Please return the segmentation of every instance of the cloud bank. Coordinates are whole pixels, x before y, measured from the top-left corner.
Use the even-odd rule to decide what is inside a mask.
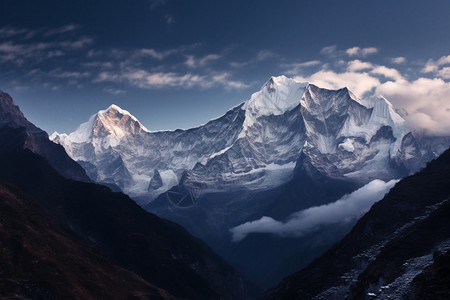
[[[342,223],[360,217],[369,210],[372,204],[380,200],[399,180],[393,180],[386,182],[379,180],[373,180],[368,184],[353,192],[344,196],[335,202],[325,205],[313,207],[294,213],[284,222],[275,220],[270,217],[264,216],[258,220],[245,223],[230,229],[233,241],[238,242],[242,240],[250,233],[269,233],[280,236],[302,236],[315,230],[320,226]]]

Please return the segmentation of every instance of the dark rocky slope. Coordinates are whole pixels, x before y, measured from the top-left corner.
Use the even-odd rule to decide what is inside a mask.
[[[6,297],[28,299],[125,299],[133,297],[135,299],[175,299],[166,292],[149,284],[135,274],[114,265],[85,243],[72,232],[61,226],[59,222],[45,209],[36,203],[35,199],[6,183],[0,182],[0,298]]]
[[[448,299],[450,295],[449,257],[450,241],[450,205],[448,201],[450,194],[450,150],[448,150],[437,159],[431,162],[421,171],[400,181],[382,200],[372,206],[371,210],[359,220],[350,233],[322,256],[302,270],[286,278],[279,284],[266,293],[265,299],[388,299]]]

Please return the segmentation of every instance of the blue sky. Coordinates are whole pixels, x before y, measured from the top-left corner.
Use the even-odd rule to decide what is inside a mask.
[[[360,98],[383,94],[397,107],[403,107],[408,113],[407,121],[418,131],[433,135],[444,135],[450,133],[450,0],[410,1],[346,1],[296,1],[234,0],[224,1],[172,0],[46,1],[0,0],[0,89],[11,94],[26,116],[38,126],[49,132],[71,132],[95,112],[114,103],[129,111],[151,130],[186,128],[202,124],[247,99],[273,75],[286,75],[302,81],[310,81],[327,88],[350,87]]]

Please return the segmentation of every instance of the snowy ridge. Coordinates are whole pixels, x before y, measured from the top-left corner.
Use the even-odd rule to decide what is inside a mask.
[[[409,152],[401,147],[404,137],[409,131],[390,103],[385,98],[369,99],[365,107],[347,88],[336,90],[327,90],[308,83],[301,83],[284,76],[272,77],[244,103],[233,108],[224,115],[196,128],[185,130],[151,132],[127,111],[114,105],[94,115],[70,135],[53,133],[50,139],[63,145],[71,157],[79,161],[89,162],[90,176],[99,181],[115,183],[132,196],[148,195],[149,202],[160,192],[173,186],[174,181],[188,189],[201,190],[195,195],[213,191],[226,191],[240,189],[265,190],[290,179],[300,154],[310,157],[313,165],[334,177],[360,178],[363,183],[377,178],[385,180],[400,176],[390,167],[393,160],[401,161],[397,154],[403,152],[405,158]],[[154,175],[154,170],[158,170],[160,174],[171,174],[169,182],[155,191],[147,190]],[[271,174],[276,174],[277,179],[270,182]],[[119,177],[129,173],[126,180]]]

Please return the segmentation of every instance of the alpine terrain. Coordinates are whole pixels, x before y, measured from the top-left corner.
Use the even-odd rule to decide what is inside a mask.
[[[299,211],[333,202],[375,180],[387,181],[401,178],[418,170],[444,150],[450,139],[419,138],[414,135],[389,101],[383,97],[361,100],[346,88],[335,90],[328,90],[309,83],[301,83],[284,76],[270,78],[262,88],[243,103],[229,110],[226,114],[199,127],[185,130],[151,132],[128,112],[114,105],[94,115],[71,134],[52,134],[50,138],[64,147],[69,155],[83,166],[90,178],[94,181],[119,188],[148,210],[180,224],[205,241],[219,253],[259,284],[266,287],[309,262],[345,234],[356,220],[335,229],[324,228],[322,242],[310,243],[318,240],[316,234],[282,239],[283,247],[279,246],[281,238],[264,231],[231,241],[236,229],[248,222],[267,217],[282,221]],[[294,254],[303,253],[303,260],[299,261]]]

